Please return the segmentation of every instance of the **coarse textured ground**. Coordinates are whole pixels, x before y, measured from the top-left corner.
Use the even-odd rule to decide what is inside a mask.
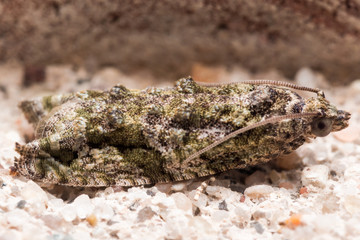
[[[160,184],[150,187],[88,189],[51,186],[42,186],[21,177],[10,176],[9,168],[17,155],[14,149],[15,142],[23,142],[31,137],[31,129],[16,106],[19,100],[47,94],[80,90],[92,88],[105,89],[119,82],[131,88],[141,88],[159,83],[148,76],[126,76],[114,69],[103,69],[91,75],[82,69],[74,69],[70,66],[50,66],[46,68],[45,82],[27,87],[22,87],[23,67],[15,65],[2,65],[0,69],[0,107],[2,111],[0,117],[0,240],[35,239],[187,239],[358,239],[360,234],[360,151],[360,80],[352,82],[351,86],[332,88],[322,76],[307,69],[299,70],[295,80],[299,84],[323,88],[328,99],[340,108],[352,113],[350,125],[347,129],[304,145],[293,154],[280,158],[268,164],[244,171],[233,171],[217,176],[215,181],[200,195],[198,201],[194,200],[195,190],[200,184],[202,180],[184,183]],[[192,73],[196,80],[213,80],[210,76],[222,81],[249,78],[263,78],[284,80],[278,73],[271,72],[251,77],[246,71],[237,70],[230,73],[223,69],[209,69],[202,66]]]

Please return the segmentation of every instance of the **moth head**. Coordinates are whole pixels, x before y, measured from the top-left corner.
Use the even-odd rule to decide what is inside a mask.
[[[333,122],[332,131],[339,131],[349,126],[349,122],[351,115],[350,113],[342,110],[337,110],[337,115]]]
[[[321,137],[327,136],[331,132],[339,131],[345,128],[349,125],[349,121],[351,114],[343,110],[339,110],[327,100],[323,97],[313,98],[309,100],[308,105],[311,110],[319,113],[319,116],[312,119],[311,124],[311,132],[315,135]]]

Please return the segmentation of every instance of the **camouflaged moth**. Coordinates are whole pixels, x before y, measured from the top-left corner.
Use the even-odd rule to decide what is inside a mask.
[[[50,96],[31,101],[24,101],[19,105],[26,117],[36,128],[35,140],[24,145],[16,144],[16,150],[21,156],[15,160],[15,171],[36,181],[75,186],[107,186],[111,185],[130,186],[184,180],[211,175],[232,169],[238,169],[266,162],[282,154],[289,153],[301,146],[304,142],[317,136],[325,136],[332,131],[338,131],[347,127],[350,114],[344,111],[338,110],[326,100],[324,94],[319,90],[282,82],[259,80],[226,84],[204,85],[196,83],[191,77],[180,79],[173,88],[148,88],[144,90],[130,90],[118,84],[108,91],[83,91],[76,93]],[[315,92],[318,96],[304,99],[290,88]]]

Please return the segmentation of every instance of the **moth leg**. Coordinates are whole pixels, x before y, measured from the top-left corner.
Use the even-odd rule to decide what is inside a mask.
[[[198,201],[201,193],[203,193],[209,184],[215,181],[215,177],[211,177],[211,178],[205,181],[203,181],[201,185],[197,188],[194,196],[194,200],[197,201]]]

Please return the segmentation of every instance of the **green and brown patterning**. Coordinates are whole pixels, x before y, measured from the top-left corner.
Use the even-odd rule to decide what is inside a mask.
[[[36,127],[36,139],[24,145],[17,144],[16,149],[21,156],[15,160],[15,170],[28,178],[38,181],[76,186],[106,186],[110,185],[131,186],[161,182],[177,181],[215,174],[231,169],[241,168],[266,162],[284,153],[289,153],[299,147],[308,139],[326,135],[331,131],[337,131],[346,127],[351,114],[338,110],[329,103],[320,92],[316,97],[305,99],[288,88],[269,84],[243,83],[229,84],[213,87],[199,85],[190,78],[180,79],[173,88],[148,88],[144,90],[130,90],[119,84],[108,91],[83,91],[71,94],[50,96],[31,101],[24,101],[19,105],[26,117]],[[299,116],[307,113],[314,114],[309,117],[298,117],[260,126],[235,136],[190,160],[190,156],[237,130],[276,116],[295,114]]]

